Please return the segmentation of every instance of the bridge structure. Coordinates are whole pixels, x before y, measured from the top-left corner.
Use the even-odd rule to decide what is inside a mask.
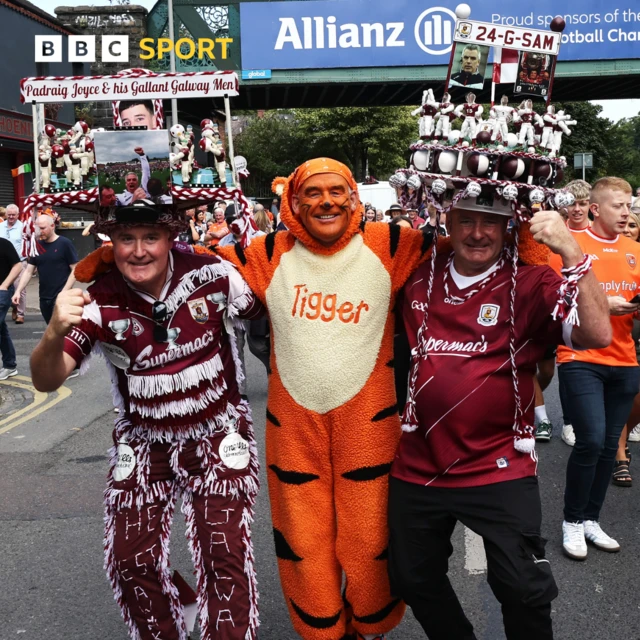
[[[175,41],[184,37],[180,52],[189,53],[190,41],[225,39],[226,57],[219,41],[212,60],[208,55],[176,58],[177,71],[232,69],[241,77],[241,95],[233,100],[233,109],[265,109],[319,107],[417,105],[424,89],[432,87],[438,97],[442,92],[452,48],[456,0],[312,0],[173,0]],[[506,3],[502,0],[471,1],[472,19],[521,28],[546,29],[557,14],[567,21],[556,69],[553,100],[562,101],[627,98],[640,98],[640,5],[635,12],[627,0],[568,0],[560,5],[554,0],[540,0],[535,3]],[[168,0],[159,0],[147,16],[147,35],[153,41],[168,36]],[[480,102],[488,102],[491,83],[489,70],[483,89],[475,91]],[[167,56],[144,63],[158,70],[169,70],[169,60]],[[452,99],[460,101],[465,90],[460,88]],[[497,89],[509,93],[509,85]],[[214,99],[212,108],[222,108]]]

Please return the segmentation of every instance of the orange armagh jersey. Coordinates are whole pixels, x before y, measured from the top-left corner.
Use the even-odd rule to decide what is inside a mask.
[[[597,236],[591,229],[572,233],[584,253],[592,257],[592,268],[607,296],[621,296],[629,302],[640,290],[640,244],[620,234],[614,241]],[[613,338],[609,348],[574,351],[565,346],[558,346],[557,359],[558,364],[574,361],[579,361],[612,366],[637,366],[636,352],[631,334],[633,319],[632,314],[620,316],[611,316]],[[559,273],[562,265],[559,256],[552,254],[549,266]]]

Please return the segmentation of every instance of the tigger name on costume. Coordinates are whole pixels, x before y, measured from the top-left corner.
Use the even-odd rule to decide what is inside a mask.
[[[336,318],[345,323],[353,322],[358,325],[361,312],[370,310],[368,304],[361,300],[357,306],[347,300],[338,306],[338,294],[324,294],[320,292],[310,293],[305,284],[294,286],[296,293],[291,315],[310,320],[315,320],[319,319],[325,322],[331,322]],[[300,299],[300,307],[297,306]]]
[[[357,199],[357,186],[347,166],[322,157],[303,164],[285,181],[280,214],[288,230],[253,239],[247,248],[217,248],[218,252],[234,263],[270,314],[272,348],[267,410],[267,461],[274,536],[282,585],[294,627],[303,640],[339,640],[384,634],[400,623],[405,607],[390,591],[387,574],[388,533],[386,515],[389,470],[401,432],[393,379],[394,303],[398,291],[428,252],[431,235],[378,222],[361,226],[363,208]],[[328,242],[317,239],[327,227],[334,230],[337,220],[346,225]]]

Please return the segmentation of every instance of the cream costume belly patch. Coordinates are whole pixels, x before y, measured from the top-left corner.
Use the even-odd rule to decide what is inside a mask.
[[[277,365],[283,384],[295,401],[305,408],[321,413],[329,412],[354,397],[363,387],[374,369],[389,311],[391,291],[391,279],[380,259],[364,244],[361,235],[356,235],[347,247],[334,255],[325,256],[312,253],[299,242],[283,256],[266,293],[273,331],[273,346]]]

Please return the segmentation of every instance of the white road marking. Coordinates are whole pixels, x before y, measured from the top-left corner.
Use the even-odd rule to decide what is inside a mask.
[[[465,553],[465,568],[470,575],[478,575],[486,572],[487,568],[486,557],[482,538],[466,527],[464,529]]]

